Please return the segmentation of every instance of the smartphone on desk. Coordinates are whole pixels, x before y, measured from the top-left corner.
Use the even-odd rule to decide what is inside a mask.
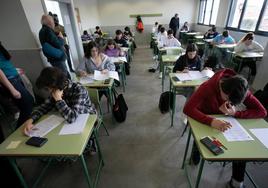
[[[48,140],[47,138],[39,137],[32,137],[30,138],[26,141],[27,146],[28,145],[35,146],[36,147],[40,147],[44,145]]]
[[[110,79],[105,79],[104,82],[104,84],[109,84],[110,83]]]
[[[180,81],[178,77],[174,76],[171,78],[176,82]]]

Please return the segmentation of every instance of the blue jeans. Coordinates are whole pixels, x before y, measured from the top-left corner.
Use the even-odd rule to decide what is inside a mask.
[[[17,128],[21,125],[28,119],[29,119],[32,112],[34,101],[33,97],[31,95],[25,87],[19,75],[15,77],[10,79],[9,80],[14,87],[14,88],[20,92],[22,98],[18,99],[13,98],[20,111],[20,115],[17,124]]]

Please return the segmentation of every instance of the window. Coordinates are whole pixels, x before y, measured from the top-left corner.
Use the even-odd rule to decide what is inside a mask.
[[[216,20],[219,7],[220,0],[200,0],[199,12],[198,21],[199,24],[210,25],[214,25],[216,24]]]
[[[231,6],[229,12],[227,26],[228,29],[232,29],[245,31],[262,32],[268,32],[268,21],[267,0],[232,0]]]

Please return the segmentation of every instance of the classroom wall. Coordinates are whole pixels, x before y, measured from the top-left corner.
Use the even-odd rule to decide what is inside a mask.
[[[40,54],[40,49],[36,41],[33,33],[31,29],[35,27],[30,27],[31,22],[29,22],[24,11],[23,5],[20,0],[0,0],[0,20],[2,26],[0,30],[0,41],[2,41],[3,45],[8,49],[12,56],[11,62],[17,67],[25,69],[26,74],[34,84],[34,82],[43,66],[42,60]],[[31,6],[33,7],[33,15],[37,12],[34,9],[38,7],[33,0],[31,0],[33,3]],[[28,4],[30,0],[25,0],[22,2]]]
[[[167,1],[157,0],[116,0],[112,1],[108,0],[98,0],[98,8],[100,17],[100,21],[102,26],[111,26],[130,25],[134,25],[136,20],[135,18],[130,18],[129,16],[130,14],[155,13],[161,13],[164,15],[161,17],[146,17],[142,18],[145,25],[155,23],[153,22],[158,21],[165,24],[168,23],[175,13],[178,13],[182,23],[185,21],[193,22],[194,20],[195,4],[195,0],[187,0],[189,1],[181,0],[171,0]]]
[[[75,8],[78,8],[79,10],[81,21],[81,35],[83,30],[87,30],[91,28],[95,28],[95,26],[100,25],[99,14],[98,5],[97,0],[73,0]]]

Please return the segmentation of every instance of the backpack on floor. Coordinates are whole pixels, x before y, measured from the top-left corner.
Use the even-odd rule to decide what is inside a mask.
[[[125,121],[127,115],[128,107],[122,94],[118,94],[115,89],[114,91],[113,89],[114,95],[115,103],[114,103],[112,111],[113,113],[113,115],[116,121],[120,123]]]
[[[130,67],[129,63],[124,63],[125,67],[125,71],[126,75],[130,75]]]
[[[261,103],[266,109],[267,111],[268,109],[268,83],[267,83],[264,88],[263,90],[259,90],[254,93],[254,95]]]
[[[161,112],[162,114],[163,112],[163,114],[169,111],[169,109],[172,109],[173,100],[172,96],[173,96],[172,92],[168,91],[163,93],[162,93],[159,100],[159,108]]]

